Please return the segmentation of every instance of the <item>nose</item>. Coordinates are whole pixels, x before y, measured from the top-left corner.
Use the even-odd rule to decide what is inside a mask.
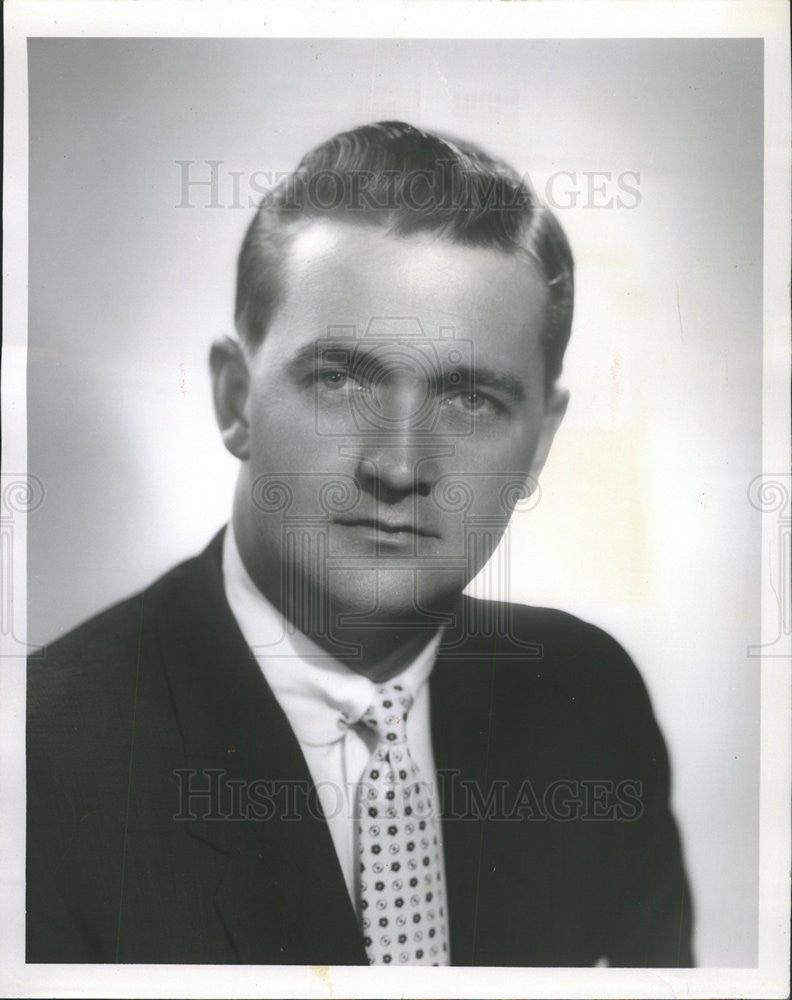
[[[369,432],[360,438],[354,449],[358,485],[381,502],[393,504],[410,495],[423,496],[429,495],[440,473],[438,462],[448,451],[448,447],[439,444],[421,413],[426,404],[421,388],[391,385],[378,398],[380,420],[369,425]]]
[[[404,440],[396,441],[392,438],[370,443],[357,451],[356,478],[360,488],[385,503],[396,503],[410,495],[429,496],[438,474],[435,470],[437,457],[427,446]]]

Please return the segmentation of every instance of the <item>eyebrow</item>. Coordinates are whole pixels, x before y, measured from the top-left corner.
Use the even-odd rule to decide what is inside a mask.
[[[359,341],[337,341],[319,340],[304,345],[295,352],[286,364],[287,371],[296,375],[303,374],[307,365],[314,365],[318,359],[341,365],[347,364],[351,371],[363,363],[371,364],[373,370],[382,370],[386,367],[380,363],[374,352],[361,347]],[[497,371],[489,367],[454,364],[453,373],[461,375],[461,383],[477,388],[487,388],[499,391],[516,401],[521,401],[525,396],[525,387],[522,381],[509,373]],[[440,370],[438,382],[446,384],[451,373]],[[349,365],[349,355],[354,355],[355,360],[353,364]]]

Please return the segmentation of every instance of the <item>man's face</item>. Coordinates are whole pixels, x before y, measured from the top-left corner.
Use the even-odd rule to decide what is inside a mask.
[[[259,587],[296,621],[290,602],[300,593],[326,594],[332,610],[372,621],[411,621],[427,610],[447,605],[484,564],[503,533],[523,483],[538,473],[567,400],[560,391],[546,395],[541,337],[547,315],[547,292],[530,261],[493,250],[467,247],[424,234],[402,238],[360,226],[330,222],[312,224],[297,237],[289,254],[285,294],[259,348],[245,352],[245,381],[229,447],[243,462],[233,521],[245,564]]]

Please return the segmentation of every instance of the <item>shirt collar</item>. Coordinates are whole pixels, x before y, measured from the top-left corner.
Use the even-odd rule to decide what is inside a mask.
[[[223,571],[226,596],[244,637],[300,742],[316,746],[332,743],[344,737],[347,727],[356,723],[372,703],[377,684],[339,661],[292,625],[254,584],[242,561],[231,523],[225,533],[223,548]],[[426,683],[433,668],[440,637],[439,631],[404,670],[390,681],[401,680],[415,697]]]

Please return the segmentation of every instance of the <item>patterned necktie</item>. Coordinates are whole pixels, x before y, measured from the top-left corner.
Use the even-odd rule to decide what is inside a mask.
[[[442,876],[439,822],[434,813],[432,787],[424,782],[406,743],[406,719],[413,700],[408,688],[399,682],[377,687],[374,701],[360,721],[376,733],[378,741],[361,779],[357,801],[360,871],[360,904],[364,944],[370,964],[449,965],[445,894]]]

